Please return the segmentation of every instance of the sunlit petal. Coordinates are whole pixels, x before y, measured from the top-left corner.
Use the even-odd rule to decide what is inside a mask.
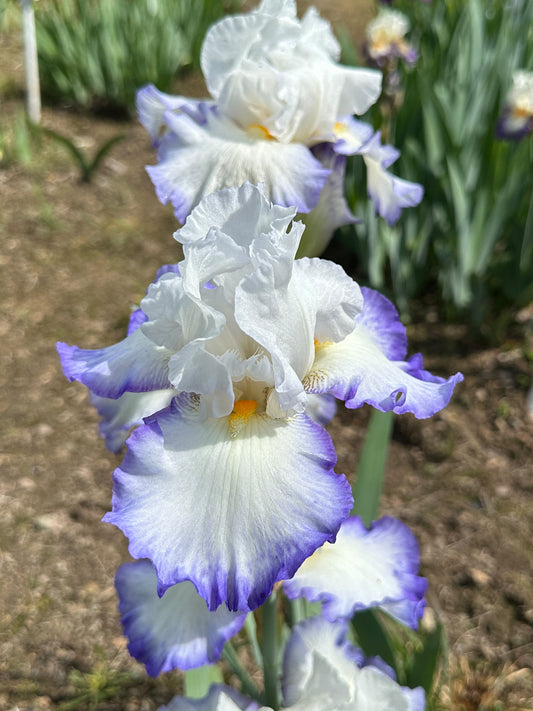
[[[134,558],[151,558],[158,574],[160,591],[182,580],[191,580],[212,610],[225,600],[232,611],[253,609],[263,602],[277,580],[289,578],[309,555],[324,542],[333,540],[342,520],[347,516],[352,500],[350,488],[345,478],[334,473],[335,456],[329,435],[303,415],[284,421],[276,421],[248,410],[247,414],[207,420],[200,418],[193,399],[181,396],[148,424],[135,430],[128,441],[128,454],[114,477],[113,511],[104,518],[120,527],[130,540],[130,551]]]
[[[416,627],[424,606],[423,597],[428,582],[417,575],[419,556],[417,541],[409,528],[396,519],[388,517],[377,520],[368,530],[359,517],[350,517],[343,522],[334,544],[326,543],[304,562],[292,579],[284,582],[284,591],[290,598],[305,597],[311,601],[321,601],[323,614],[330,621],[351,617],[355,611],[390,603],[406,602],[404,606],[389,607],[388,611],[396,614],[404,624]]]

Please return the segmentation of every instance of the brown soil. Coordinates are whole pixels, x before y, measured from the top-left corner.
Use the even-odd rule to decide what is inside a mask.
[[[95,348],[122,338],[130,305],[137,304],[160,264],[179,260],[179,249],[170,236],[177,227],[171,209],[160,206],[143,166],[155,160],[144,130],[135,124],[120,124],[47,108],[42,123],[68,135],[90,153],[116,132],[125,134],[91,184],[82,184],[67,152],[46,138],[33,142],[31,162],[0,169],[1,283],[0,328],[3,425],[0,434],[0,566],[0,709],[153,709],[169,700],[182,683],[177,672],[149,682],[142,667],[129,657],[120,627],[113,584],[115,568],[127,558],[126,540],[118,530],[99,521],[110,505],[111,472],[121,459],[107,452],[96,434],[97,419],[81,386],[68,383],[62,375],[54,345],[57,340]],[[423,573],[430,579],[429,603],[445,624],[449,635],[452,674],[444,679],[443,698],[448,709],[495,709],[533,709],[533,554],[530,541],[533,528],[533,424],[526,414],[525,397],[531,381],[532,312],[523,311],[507,341],[490,348],[470,339],[467,325],[442,325],[431,306],[415,305],[413,324],[409,328],[411,352],[423,351],[429,369],[443,375],[460,370],[466,375],[447,410],[422,423],[410,417],[396,418],[382,511],[399,517],[416,531],[421,544]],[[19,42],[0,35],[0,88],[4,93],[0,128],[6,131],[21,106],[22,69]],[[342,412],[330,429],[339,454],[338,471],[353,472],[363,442],[368,411]],[[178,90],[192,93],[187,84]]]

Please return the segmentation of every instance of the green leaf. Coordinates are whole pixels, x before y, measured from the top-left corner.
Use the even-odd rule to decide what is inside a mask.
[[[371,609],[355,613],[352,619],[352,627],[357,638],[357,642],[362,649],[366,656],[370,657],[374,656],[378,656],[394,669],[397,676],[400,677],[401,670],[392,644],[382,624],[381,624],[375,611]]]
[[[385,470],[386,459],[391,435],[394,416],[392,412],[385,413],[375,410],[372,413],[363,449],[357,469],[355,482],[353,486],[354,504],[352,513],[360,516],[367,527],[377,517]]]
[[[421,647],[413,652],[411,657],[412,663],[408,669],[406,675],[406,684],[411,687],[422,686],[428,695],[434,687],[440,666],[447,654],[447,638],[444,627],[439,620],[432,631],[423,633],[423,642]]]
[[[88,180],[92,177],[92,175],[98,168],[100,164],[103,159],[114,145],[121,141],[126,137],[125,134],[118,134],[113,137],[106,142],[100,147],[95,156],[89,167],[89,171]]]
[[[201,667],[189,670],[184,673],[184,686],[185,696],[192,698],[200,698],[206,695],[212,683],[223,683],[223,677],[220,669],[214,665],[206,665]]]

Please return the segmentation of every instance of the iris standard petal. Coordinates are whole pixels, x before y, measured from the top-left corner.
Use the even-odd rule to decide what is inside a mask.
[[[155,166],[148,166],[147,170],[154,184],[159,200],[164,204],[170,202],[174,205],[176,217],[183,223],[186,217],[205,195],[225,187],[236,187],[248,181],[256,185],[262,184],[267,197],[275,204],[288,207],[296,206],[300,212],[308,212],[316,205],[329,173],[313,156],[308,148],[301,144],[282,144],[274,140],[257,138],[238,127],[234,122],[214,112],[209,113],[206,123],[201,125],[184,114],[177,115],[165,114],[171,132],[163,136],[158,153],[159,163]]]
[[[124,461],[114,476],[113,511],[103,519],[118,526],[130,540],[130,552],[134,558],[151,558],[157,571],[160,592],[182,580],[191,580],[212,610],[225,601],[231,610],[252,610],[265,600],[277,580],[289,578],[309,555],[324,542],[333,540],[342,521],[348,515],[352,500],[349,484],[343,475],[334,474],[335,454],[329,435],[303,415],[281,422],[255,413],[246,405],[228,418],[201,420],[195,397],[179,396],[169,408],[132,433]]]
[[[340,341],[353,329],[356,318],[362,307],[362,297],[358,285],[346,275],[340,266],[324,260],[303,258],[294,262],[291,280],[285,289],[266,288],[270,275],[266,269],[259,275],[255,273],[244,279],[236,290],[235,301],[235,312],[238,325],[269,353],[273,363],[277,398],[282,411],[291,410],[305,407],[306,400],[301,380],[309,370],[313,361],[314,341]]]
[[[424,693],[422,688],[412,689],[401,686],[380,668],[365,660],[360,651],[344,640],[345,627],[338,623],[331,623],[319,616],[307,620],[294,627],[284,654],[282,686],[285,711],[303,711],[310,709],[321,711],[367,711],[371,709],[381,709],[389,711],[424,711]],[[315,688],[314,670],[328,665],[332,673],[321,673],[322,682],[319,688]],[[318,706],[313,705],[318,695],[323,695],[324,703]]]
[[[424,607],[423,596],[427,587],[427,580],[418,576],[419,554],[417,542],[409,528],[395,518],[387,517],[375,521],[368,530],[359,517],[350,517],[343,522],[334,544],[327,543],[306,560],[291,579],[284,582],[283,589],[289,598],[304,597],[311,601],[323,602],[322,610],[325,617],[332,622],[340,618],[350,618],[355,611],[390,603],[407,602],[402,606],[390,607],[386,610],[394,614],[405,624],[416,628]]]
[[[418,418],[430,417],[448,404],[456,384],[464,379],[459,372],[446,380],[422,370],[420,356],[415,361],[393,360],[387,356],[387,351],[398,349],[403,338],[399,326],[395,332],[394,321],[399,321],[394,308],[382,308],[386,297],[377,298],[372,290],[364,289],[365,303],[362,315],[356,321],[355,329],[343,340],[337,343],[322,343],[317,346],[314,362],[304,380],[306,392],[328,392],[345,401],[347,407],[355,408],[367,403],[382,411],[393,411],[399,415],[410,411]],[[391,339],[383,336],[389,331],[397,334]]]
[[[168,377],[168,363],[171,353],[165,347],[159,346],[144,335],[141,328],[137,328],[133,333],[118,343],[103,349],[87,350],[61,343],[56,344],[65,376],[71,381],[77,380],[86,386],[97,395],[108,398],[119,398],[125,391],[138,392],[165,389],[171,387]]]
[[[353,696],[353,674],[357,670],[352,655],[347,656],[345,638],[347,627],[345,622],[330,623],[320,616],[306,620],[294,626],[284,652],[281,684],[284,708],[294,709],[314,701],[315,697],[326,701],[322,709],[335,709],[334,701],[341,709]],[[325,699],[321,699],[320,688],[315,688],[315,679],[318,671]],[[357,659],[361,664],[365,658],[360,653]]]
[[[273,231],[281,235],[285,233],[296,213],[296,208],[274,205],[266,198],[263,190],[247,181],[236,189],[232,188],[222,189],[205,197],[202,201],[191,213],[182,227],[174,233],[174,238],[183,245],[184,252],[188,253],[190,246],[207,242],[208,236],[213,227],[218,228],[219,232],[231,236],[235,243],[248,251],[253,240],[261,235],[265,235]]]
[[[215,611],[209,611],[204,600],[197,593],[192,583],[186,581],[170,587],[161,598],[157,592],[157,576],[150,561],[142,560],[122,565],[117,571],[115,583],[119,598],[119,607],[124,633],[129,640],[128,648],[132,656],[145,665],[148,673],[153,676],[176,668],[185,670],[216,662],[220,659],[223,646],[228,639],[239,631],[245,621],[246,613],[230,612],[223,604]]]

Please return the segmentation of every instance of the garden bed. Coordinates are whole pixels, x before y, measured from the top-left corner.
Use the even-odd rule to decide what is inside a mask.
[[[63,377],[54,344],[59,340],[94,348],[122,338],[129,315],[124,304],[136,305],[161,264],[179,261],[179,247],[170,236],[177,226],[171,209],[159,205],[143,165],[155,162],[146,132],[134,123],[118,123],[47,106],[42,124],[63,132],[90,154],[115,134],[125,134],[90,184],[82,184],[66,150],[45,138],[29,140],[29,160],[0,169],[2,290],[0,324],[2,343],[0,376],[4,423],[0,435],[0,560],[1,564],[0,593],[0,707],[8,709],[152,709],[168,701],[182,682],[176,672],[148,682],[143,668],[129,657],[121,631],[113,582],[116,567],[127,558],[127,544],[120,531],[99,521],[110,506],[111,473],[121,459],[107,452],[97,434],[97,417],[87,403],[85,389]],[[526,411],[533,347],[533,310],[527,308],[512,316],[512,326],[501,343],[473,338],[466,323],[447,324],[440,318],[435,294],[415,304],[409,331],[411,353],[421,350],[431,371],[445,376],[460,369],[465,377],[445,411],[425,422],[406,416],[396,420],[381,511],[398,517],[413,528],[421,542],[422,571],[429,579],[428,606],[443,621],[449,635],[451,676],[443,679],[445,708],[478,708],[533,709],[533,554],[530,543],[533,526],[533,424]],[[369,416],[367,410],[341,412],[329,428],[339,455],[338,472],[354,472]],[[15,38],[0,36],[3,127],[22,110],[21,50]],[[203,92],[197,77],[176,88],[183,94]],[[91,708],[96,687],[102,700]]]

